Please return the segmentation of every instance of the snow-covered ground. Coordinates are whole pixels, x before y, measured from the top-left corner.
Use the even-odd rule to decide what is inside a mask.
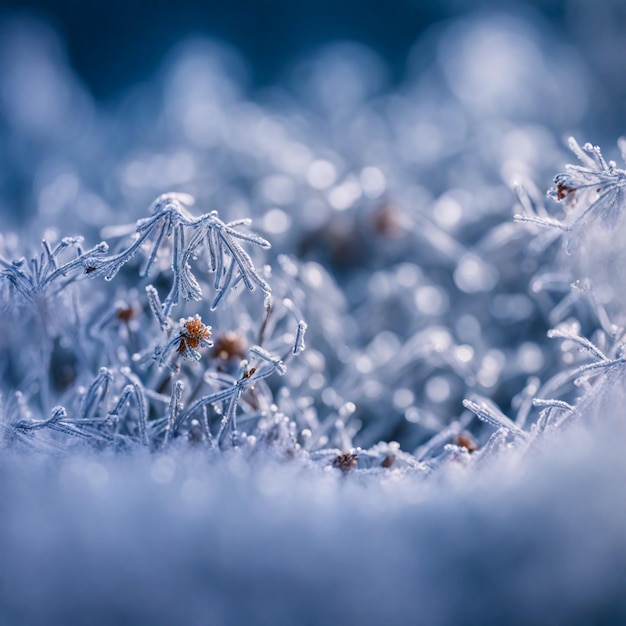
[[[551,436],[523,455],[514,451],[474,469],[461,463],[426,479],[414,473],[392,470],[343,476],[338,469],[324,471],[296,462],[281,464],[259,460],[251,465],[234,452],[212,461],[199,451],[176,450],[153,456],[140,452],[127,455],[80,455],[60,460],[4,454],[1,471],[3,505],[0,529],[3,621],[8,624],[107,624],[111,623],[264,624],[392,623],[403,624],[621,624],[624,619],[624,565],[626,557],[626,503],[624,493],[623,426],[609,430],[605,424],[593,433],[578,426]]]

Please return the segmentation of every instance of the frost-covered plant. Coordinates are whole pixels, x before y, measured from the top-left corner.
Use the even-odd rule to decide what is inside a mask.
[[[197,312],[175,324],[170,317],[175,306],[184,310],[196,301],[203,315],[210,315],[230,293],[243,285],[250,292],[259,286],[264,296],[257,319],[260,343],[272,341],[264,332],[268,316],[281,317],[284,304],[271,302],[271,288],[241,244],[270,247],[264,239],[237,229],[249,221],[222,222],[215,211],[194,219],[183,206],[193,204],[193,197],[167,193],[152,204],[150,217],[139,221],[129,243],[122,240],[111,255],[109,245],[103,242],[84,253],[80,238],[66,238],[53,247],[44,239],[42,254],[28,262],[3,260],[4,320],[24,335],[19,342],[12,336],[7,348],[15,358],[37,349],[32,340],[42,342],[42,363],[16,372],[18,380],[4,379],[4,393],[8,400],[4,428],[5,442],[16,441],[35,447],[61,446],[76,438],[100,447],[138,442],[155,450],[183,433],[222,448],[227,433],[231,432],[233,445],[239,445],[238,411],[243,411],[248,422],[275,415],[268,389],[260,383],[273,374],[285,374],[285,360],[302,352],[306,325],[301,319],[294,323],[292,343],[280,357],[255,344],[240,353],[205,355],[213,345],[212,330]],[[133,288],[144,286],[144,297],[134,290],[132,302],[114,304],[102,313],[103,300],[92,297],[107,286],[137,256],[146,256],[138,271],[129,270],[127,280],[136,272],[139,278]],[[230,332],[245,334],[252,322],[249,312],[233,307]],[[55,354],[61,352],[66,368],[72,363],[71,380],[54,380]],[[42,323],[41,336],[19,327],[19,319]],[[210,273],[214,276],[209,285],[215,295],[203,303]],[[70,329],[56,322],[65,315],[73,316]],[[43,418],[31,417],[29,405],[37,404]],[[38,434],[49,431],[59,434],[40,443]],[[125,330],[113,338],[109,330],[113,325]],[[167,295],[162,302],[158,290],[169,284]],[[90,370],[100,371],[85,388]],[[226,367],[229,357],[239,357],[238,363]],[[220,424],[216,435],[211,431],[214,420]],[[191,262],[197,266],[204,260],[203,267],[192,272]],[[205,393],[210,386],[219,386],[219,391]],[[50,407],[51,402],[62,401],[63,406]],[[51,318],[47,325],[44,313]]]
[[[289,424],[295,445],[308,454],[338,454],[393,441],[424,460],[441,451],[442,446],[476,437],[479,450],[489,433],[472,420],[472,412],[514,432],[502,417],[509,413],[518,429],[528,429],[538,418],[533,402],[573,402],[576,395],[565,383],[558,398],[547,383],[578,360],[543,339],[550,328],[579,318],[582,334],[591,337],[610,363],[619,358],[616,343],[624,308],[608,289],[618,283],[602,268],[607,249],[594,244],[619,224],[624,173],[592,146],[570,145],[581,162],[557,177],[551,195],[566,207],[563,215],[546,206],[532,182],[562,159],[551,133],[557,124],[579,125],[586,115],[583,71],[571,66],[579,81],[568,94],[543,89],[563,68],[564,50],[521,18],[495,16],[462,20],[441,31],[435,60],[427,73],[416,51],[404,84],[388,90],[381,61],[364,48],[350,44],[329,47],[268,100],[255,100],[238,81],[240,62],[217,45],[195,40],[174,54],[148,93],[138,92],[138,101],[155,104],[137,120],[131,110],[120,110],[114,121],[128,144],[116,143],[98,116],[92,143],[76,141],[61,95],[68,89],[79,103],[86,97],[35,39],[20,64],[45,64],[48,92],[59,101],[54,130],[38,124],[36,109],[20,112],[7,87],[5,135],[22,133],[44,142],[46,154],[62,155],[68,169],[54,170],[33,157],[37,178],[35,217],[19,243],[9,234],[3,239],[4,319],[24,339],[4,338],[7,421],[60,424],[81,415],[106,421],[88,432],[119,442],[142,441],[156,448],[181,437],[225,445],[232,430],[250,435],[274,420]],[[11,261],[22,256],[24,241],[53,222],[74,225],[93,241],[99,231],[107,241],[85,252],[80,241],[46,232],[43,248],[31,261]],[[518,170],[525,184],[516,186],[520,227],[509,220],[510,195],[501,179]],[[477,71],[497,41],[509,69],[503,75]],[[92,174],[102,150],[112,155],[109,183]],[[185,190],[219,211],[196,216],[190,209],[193,199]],[[138,220],[131,226],[116,226],[115,205]],[[244,230],[249,214],[264,238]],[[26,176],[19,159],[12,160],[16,180]],[[21,50],[19,37],[8,37],[7,50]],[[252,261],[261,249],[272,269]],[[530,92],[548,98],[539,112]],[[563,235],[572,256],[568,261],[558,243]],[[139,212],[156,195],[147,217]],[[39,440],[49,428],[31,429]],[[537,73],[538,55],[546,61]],[[62,404],[65,414],[50,412]]]
[[[522,213],[515,214],[515,221],[547,229],[547,233],[538,231],[529,245],[534,254],[540,254],[545,265],[531,282],[531,289],[539,297],[556,288],[564,297],[547,310],[549,320],[556,326],[547,333],[548,338],[561,340],[563,355],[545,382],[534,381],[514,423],[486,400],[480,402],[466,401],[464,405],[480,418],[513,434],[519,433],[518,424],[526,425],[533,406],[539,410],[539,416],[530,422],[536,435],[547,427],[556,428],[572,416],[580,416],[579,406],[588,407],[608,379],[614,380],[614,372],[624,370],[624,326],[623,309],[619,305],[619,283],[614,282],[608,294],[605,269],[615,261],[615,248],[620,249],[619,226],[626,206],[622,191],[626,174],[612,162],[606,162],[599,148],[586,143],[582,149],[572,137],[568,144],[583,165],[567,165],[566,172],[554,177],[555,187],[548,189],[548,196],[566,204],[567,214],[552,218],[539,199],[532,199],[523,187],[514,185]],[[548,258],[546,252],[564,233],[563,256],[557,248]],[[591,254],[594,262],[580,263]],[[600,237],[604,247],[595,248]],[[583,336],[586,332],[593,340]]]
[[[518,221],[561,230],[568,234],[568,251],[580,245],[586,229],[592,220],[599,219],[602,225],[608,230],[615,228],[622,214],[625,201],[626,171],[617,167],[615,161],[606,162],[599,147],[588,143],[581,147],[572,136],[569,140],[569,147],[580,161],[582,165],[568,165],[566,172],[557,175],[554,180],[555,186],[549,189],[548,194],[559,202],[564,201],[568,212],[566,219],[557,220],[549,218],[541,208],[536,214],[526,200],[522,200],[522,206],[525,210],[525,214],[515,215]],[[623,139],[619,141],[622,152],[622,158],[626,159],[624,152],[626,145]]]
[[[560,75],[562,54],[557,44],[545,55],[544,34],[517,18],[464,19],[441,32],[433,66],[426,72],[419,53],[413,54],[404,84],[389,89],[380,58],[355,43],[332,46],[312,58],[266,100],[246,91],[235,55],[214,43],[195,40],[179,47],[150,87],[137,93],[138,109],[118,109],[110,122],[96,105],[92,142],[79,142],[69,130],[72,115],[61,95],[69,90],[78,102],[85,95],[67,81],[60,60],[31,39],[30,52],[20,63],[43,63],[48,69],[48,91],[59,96],[54,130],[47,133],[12,99],[17,90],[7,88],[8,132],[39,137],[64,166],[50,169],[34,155],[33,171],[40,171],[33,193],[34,223],[20,236],[30,239],[51,224],[65,223],[94,241],[99,231],[113,246],[84,278],[117,275],[101,313],[88,328],[112,363],[131,341],[124,365],[134,367],[166,352],[162,362],[185,373],[192,363],[179,354],[180,319],[198,315],[211,330],[216,354],[228,333],[236,333],[244,354],[222,364],[237,381],[236,365],[254,343],[280,355],[287,352],[282,335],[294,336],[294,323],[307,319],[307,349],[279,381],[269,380],[273,404],[298,424],[299,444],[308,449],[370,447],[381,440],[396,441],[407,451],[417,450],[453,422],[467,423],[460,401],[469,393],[493,397],[505,409],[530,375],[543,375],[549,367],[550,351],[537,339],[545,322],[542,307],[528,295],[524,280],[536,274],[532,267],[520,273],[518,259],[527,242],[526,231],[509,224],[510,197],[499,170],[521,166],[528,178],[543,172],[561,156],[547,129],[536,124],[578,124],[585,112],[578,90],[545,92],[542,85]],[[242,216],[252,216],[257,230],[274,244],[266,254],[274,274],[261,267],[248,280],[263,292],[256,278],[273,284],[272,312],[225,300],[228,279],[245,286],[247,253],[260,246],[227,233]],[[170,189],[192,192],[202,206],[218,207],[220,216],[191,217],[182,196],[163,198],[146,219],[141,208]],[[503,75],[478,71],[496,39],[510,71]],[[165,332],[146,337],[147,303],[162,328],[185,296],[192,298]],[[72,364],[65,345],[77,342],[67,338],[52,345],[52,355],[68,371],[87,371]],[[140,222],[129,230],[115,230],[114,206]],[[547,101],[539,113],[527,93],[541,94]],[[129,259],[142,248],[142,263],[132,272]],[[201,267],[215,269],[214,282],[201,279]],[[106,175],[101,175],[100,154],[111,155]],[[277,348],[259,340],[263,324]],[[462,77],[477,76],[481,84],[473,89]],[[176,256],[177,272],[169,274],[169,263]],[[9,36],[6,49],[22,48]],[[13,158],[9,165],[17,171],[24,163]],[[233,243],[234,257],[219,233]],[[88,363],[92,378],[100,364]],[[537,72],[537,54],[546,61]],[[109,122],[118,132],[103,132]],[[494,111],[496,100],[507,105]]]

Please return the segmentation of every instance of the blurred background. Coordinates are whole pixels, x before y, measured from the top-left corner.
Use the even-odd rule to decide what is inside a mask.
[[[479,11],[495,11],[522,14],[552,30],[586,57],[590,65],[602,78],[610,93],[624,97],[626,81],[616,79],[615,69],[626,59],[626,49],[620,36],[626,25],[626,3],[616,0],[528,0],[524,1],[504,0],[346,0],[237,0],[230,2],[215,0],[154,0],[148,5],[141,0],[2,0],[0,8],[5,17],[16,13],[36,16],[50,23],[66,43],[71,65],[98,98],[108,98],[152,74],[174,44],[190,34],[203,34],[223,41],[238,49],[251,66],[251,78],[255,84],[276,83],[294,59],[302,58],[329,41],[347,39],[362,43],[375,50],[390,68],[393,79],[397,81],[405,74],[407,57],[417,38],[435,24]],[[564,74],[562,88],[568,89],[568,77]]]

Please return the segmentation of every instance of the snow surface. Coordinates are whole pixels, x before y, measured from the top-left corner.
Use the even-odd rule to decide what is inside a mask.
[[[344,476],[338,469],[317,470],[303,462],[244,461],[236,451],[212,460],[202,451],[176,450],[155,457],[140,451],[123,456],[80,454],[59,460],[3,453],[0,469],[2,504],[0,531],[2,623],[11,624],[335,624],[620,624],[626,617],[626,516],[624,428],[595,423],[593,430],[577,422],[524,451],[509,451],[478,467],[455,466],[426,479],[407,470],[360,470]]]

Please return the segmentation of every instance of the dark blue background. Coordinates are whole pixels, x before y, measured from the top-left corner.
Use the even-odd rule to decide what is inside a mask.
[[[0,5],[8,15],[16,10],[37,15],[52,23],[66,40],[71,62],[96,96],[105,98],[136,82],[148,78],[174,43],[190,33],[204,33],[221,39],[233,45],[246,57],[252,68],[252,78],[258,85],[277,81],[286,65],[327,41],[339,39],[351,39],[370,45],[388,62],[395,78],[401,77],[405,56],[418,35],[435,22],[481,7],[499,8],[519,6],[536,10],[567,33],[567,0],[530,0],[523,2],[480,0],[280,0],[236,0],[229,2],[217,0],[93,0],[4,0]]]

